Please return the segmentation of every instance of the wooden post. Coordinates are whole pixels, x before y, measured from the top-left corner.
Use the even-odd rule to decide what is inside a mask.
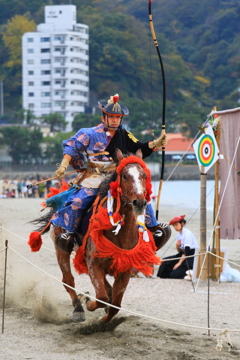
[[[220,226],[219,213],[218,215],[219,209],[219,185],[218,187],[219,179],[219,160],[217,160],[215,164],[215,205],[214,203],[215,211],[215,217],[216,215],[215,224],[215,239],[216,255],[220,257]],[[219,257],[215,257],[214,262],[215,276],[215,278],[217,281],[220,277],[220,259]],[[218,127],[218,131],[216,137],[217,144],[219,149],[220,149],[220,129],[221,125],[219,120]],[[214,107],[213,110],[216,111],[216,107]]]
[[[200,182],[200,254],[205,254],[206,252],[206,184],[207,174],[204,174],[204,168],[202,165],[201,169]],[[199,256],[200,268],[201,268],[203,264],[203,267],[201,275],[201,280],[206,280],[207,278],[207,260],[206,262],[207,257],[205,255],[201,255]],[[203,263],[204,260],[204,265]]]
[[[3,304],[2,321],[2,333],[4,333],[4,323],[5,309],[5,305],[6,289],[6,279],[7,263],[7,256],[8,244],[8,240],[6,240],[5,243],[6,248],[5,251],[5,260],[4,277],[4,281],[3,298]]]

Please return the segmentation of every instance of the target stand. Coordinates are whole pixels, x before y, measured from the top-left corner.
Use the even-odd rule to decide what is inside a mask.
[[[201,172],[203,168],[204,174],[206,174],[207,173],[209,169],[213,166],[218,159],[219,157],[219,151],[215,136],[211,127],[210,125],[205,131],[205,134],[201,135],[201,136],[193,145],[193,146],[198,163]]]

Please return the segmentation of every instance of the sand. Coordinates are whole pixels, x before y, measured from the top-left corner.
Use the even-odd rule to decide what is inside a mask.
[[[5,240],[8,240],[6,303],[4,322],[4,331],[0,336],[0,359],[7,360],[53,360],[57,359],[62,360],[88,359],[92,360],[121,359],[133,360],[138,359],[160,360],[240,359],[240,341],[239,337],[240,325],[239,317],[240,283],[221,283],[210,281],[210,294],[208,302],[207,282],[199,282],[197,289],[194,293],[191,282],[184,280],[131,278],[122,302],[122,309],[107,327],[100,327],[98,321],[103,315],[102,308],[92,313],[86,311],[86,321],[82,323],[73,323],[71,319],[72,309],[70,298],[60,282],[61,273],[56,261],[52,243],[48,234],[44,236],[44,247],[37,253],[32,253],[27,244],[28,235],[34,228],[26,222],[40,216],[40,199],[0,199],[0,222],[2,226],[0,245],[0,297],[1,305],[3,298],[4,254]],[[211,329],[209,336],[207,331],[208,321],[208,305],[209,303],[209,323],[211,328],[237,330],[230,333],[233,348],[229,352],[226,339],[224,335],[222,351],[215,351],[220,331]],[[174,216],[185,213],[189,219],[195,210],[185,208],[177,209],[173,206],[163,206],[161,210],[161,220],[167,222]],[[79,276],[73,271],[76,279],[76,288],[80,291],[90,291],[90,295],[95,295],[87,274]],[[223,241],[221,245],[229,247],[229,259],[239,263],[240,247],[239,241]],[[175,232],[158,255],[171,255],[175,253],[174,242]],[[199,212],[198,211],[187,227],[195,233],[199,242]],[[208,239],[211,233],[212,214],[208,212]],[[171,243],[169,250],[165,253]]]

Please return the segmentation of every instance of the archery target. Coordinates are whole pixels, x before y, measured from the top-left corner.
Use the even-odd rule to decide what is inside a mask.
[[[219,149],[212,129],[210,125],[205,131],[205,134],[201,135],[201,136],[193,145],[194,150],[199,166],[199,167],[202,172],[202,167],[203,169],[205,174],[209,170],[214,163],[218,160]]]
[[[201,138],[201,139],[198,146],[198,155],[201,165],[206,166],[210,166],[214,158],[215,152],[215,144],[213,139],[210,135],[206,135]]]

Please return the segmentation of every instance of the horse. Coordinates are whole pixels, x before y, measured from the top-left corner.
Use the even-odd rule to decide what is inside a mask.
[[[106,313],[100,320],[105,323],[109,322],[119,311],[123,297],[131,276],[132,267],[150,276],[154,264],[159,264],[160,260],[156,255],[156,247],[151,232],[145,229],[145,225],[138,221],[139,216],[144,216],[145,210],[151,194],[151,185],[150,172],[143,160],[141,150],[134,155],[124,157],[119,149],[117,155],[118,165],[114,174],[111,179],[100,187],[100,196],[95,201],[95,212],[90,219],[88,229],[81,245],[77,251],[74,261],[75,268],[79,273],[84,272],[88,273],[95,290],[95,300],[91,300],[87,295],[85,304],[88,311],[93,311],[99,308],[105,308]],[[74,309],[72,319],[79,322],[85,321],[85,313],[81,301],[81,296],[76,294],[74,278],[71,271],[70,256],[56,247],[56,239],[60,233],[65,232],[63,228],[48,225],[44,228],[44,232],[50,230],[50,235],[55,246],[57,260],[62,273],[62,281],[71,298]],[[109,213],[106,191],[112,195],[112,209]],[[106,278],[107,274],[114,276],[113,287]],[[49,220],[51,214],[44,218]]]

